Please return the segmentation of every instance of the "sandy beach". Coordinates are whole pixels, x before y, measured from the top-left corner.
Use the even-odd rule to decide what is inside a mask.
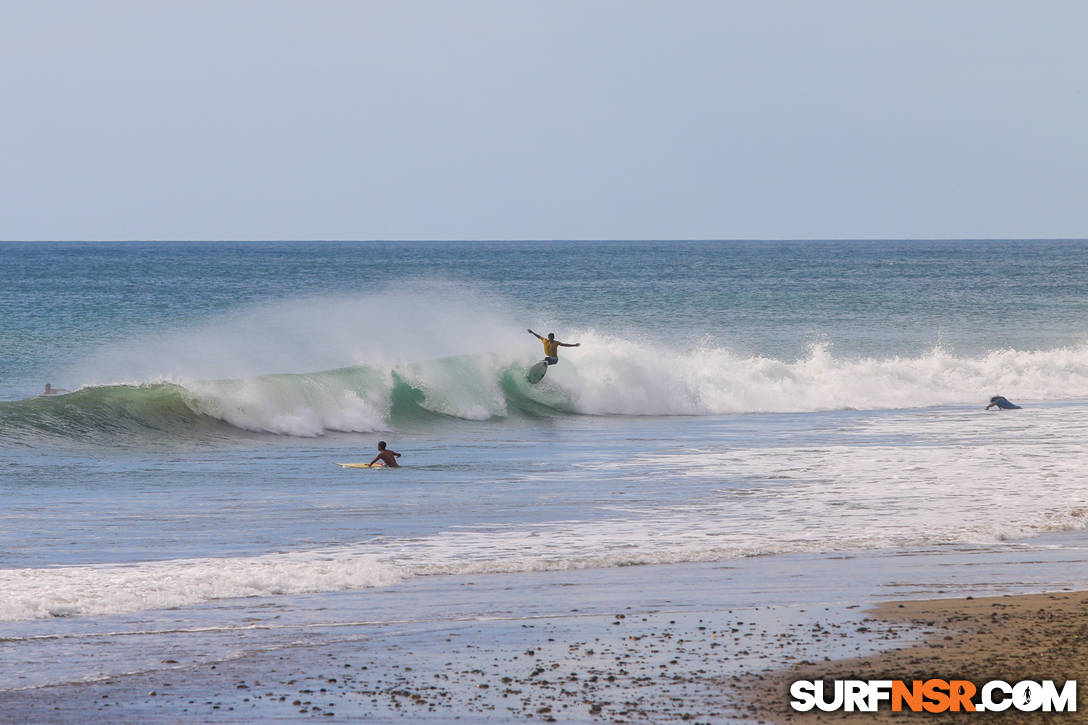
[[[969,680],[977,684],[996,679],[1012,683],[1024,680],[1085,681],[1088,670],[1088,591],[882,603],[871,611],[874,621],[869,626],[902,633],[901,625],[905,625],[909,636],[925,633],[924,642],[864,657],[813,665],[807,662],[774,674],[776,697],[768,697],[763,677],[746,683],[759,716],[775,722],[821,723],[843,721],[884,722],[923,717],[928,722],[958,722],[969,716],[964,713],[927,714],[893,713],[886,708],[878,713],[797,713],[789,710],[788,684],[797,679],[880,679],[925,680],[933,678]],[[1009,712],[976,714],[975,720],[1025,723],[1034,722],[1087,722],[1085,693],[1080,688],[1075,713]]]

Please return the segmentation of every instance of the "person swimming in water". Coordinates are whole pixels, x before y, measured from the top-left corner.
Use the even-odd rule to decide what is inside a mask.
[[[986,411],[995,406],[1004,410],[1021,409],[1021,406],[1012,403],[1002,396],[994,396],[990,398],[990,402],[986,407]]]
[[[386,441],[380,441],[378,445],[379,454],[368,464],[372,466],[380,460],[388,467],[400,467],[396,460],[401,454],[388,449]]]
[[[549,333],[547,339],[528,328],[528,332],[537,338],[543,343],[545,350],[545,356],[544,361],[548,366],[558,364],[558,346],[575,347],[580,346],[580,343],[566,343],[555,340],[555,333]]]

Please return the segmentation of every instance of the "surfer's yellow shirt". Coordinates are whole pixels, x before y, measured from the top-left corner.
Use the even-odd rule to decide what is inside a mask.
[[[557,357],[558,341],[554,340],[550,340],[546,338],[541,338],[546,352],[546,357]]]

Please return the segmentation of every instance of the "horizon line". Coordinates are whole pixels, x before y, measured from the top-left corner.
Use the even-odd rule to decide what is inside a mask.
[[[269,239],[255,238],[217,239],[162,239],[140,238],[110,239],[103,238],[81,239],[0,239],[0,243],[269,243],[484,243],[607,242],[809,242],[894,241],[919,242],[953,241],[1088,241],[1088,237],[1062,236],[967,237],[901,237],[885,236],[875,237],[851,236],[847,237],[736,237],[613,238],[607,237],[583,238],[434,238],[384,238],[362,239],[334,238],[325,239],[319,238]]]

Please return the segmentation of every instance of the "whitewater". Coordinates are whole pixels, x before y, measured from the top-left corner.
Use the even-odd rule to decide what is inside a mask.
[[[873,358],[836,358],[827,344],[813,344],[803,358],[787,361],[761,356],[745,356],[704,343],[685,351],[575,329],[572,334],[585,342],[576,359],[555,367],[541,385],[529,385],[524,376],[534,359],[524,354],[463,355],[401,364],[364,365],[307,373],[270,374],[238,379],[192,380],[169,374],[151,375],[147,381],[85,386],[63,397],[0,403],[1,430],[9,437],[33,434],[80,437],[123,430],[131,434],[169,431],[184,439],[214,429],[217,422],[244,431],[311,437],[331,432],[382,432],[437,416],[469,420],[502,420],[511,416],[570,415],[623,416],[693,416],[845,410],[885,410],[968,404],[986,399],[991,391],[1016,390],[1020,399],[1042,402],[1080,398],[1088,394],[1088,345],[1042,351],[994,350],[980,357],[957,356],[938,346],[915,357]]]
[[[856,554],[893,557],[926,548],[984,556],[1084,531],[1088,516],[1083,447],[1088,400],[1085,247],[1075,242],[849,243],[555,243],[490,244],[17,245],[4,247],[0,265],[10,280],[0,338],[12,352],[0,364],[0,617],[8,637],[45,636],[77,625],[118,627],[121,618],[174,611],[223,623],[237,606],[389,591],[418,582],[765,559]],[[544,352],[527,327],[574,342],[538,386],[524,375]],[[404,455],[400,471],[344,471],[333,463],[371,460],[379,438]],[[368,261],[375,255],[398,262],[399,279],[381,278]],[[991,395],[1004,395],[1025,407],[1008,413],[982,410]],[[992,278],[995,259],[1018,265],[1016,276]],[[46,381],[71,393],[39,396]]]

